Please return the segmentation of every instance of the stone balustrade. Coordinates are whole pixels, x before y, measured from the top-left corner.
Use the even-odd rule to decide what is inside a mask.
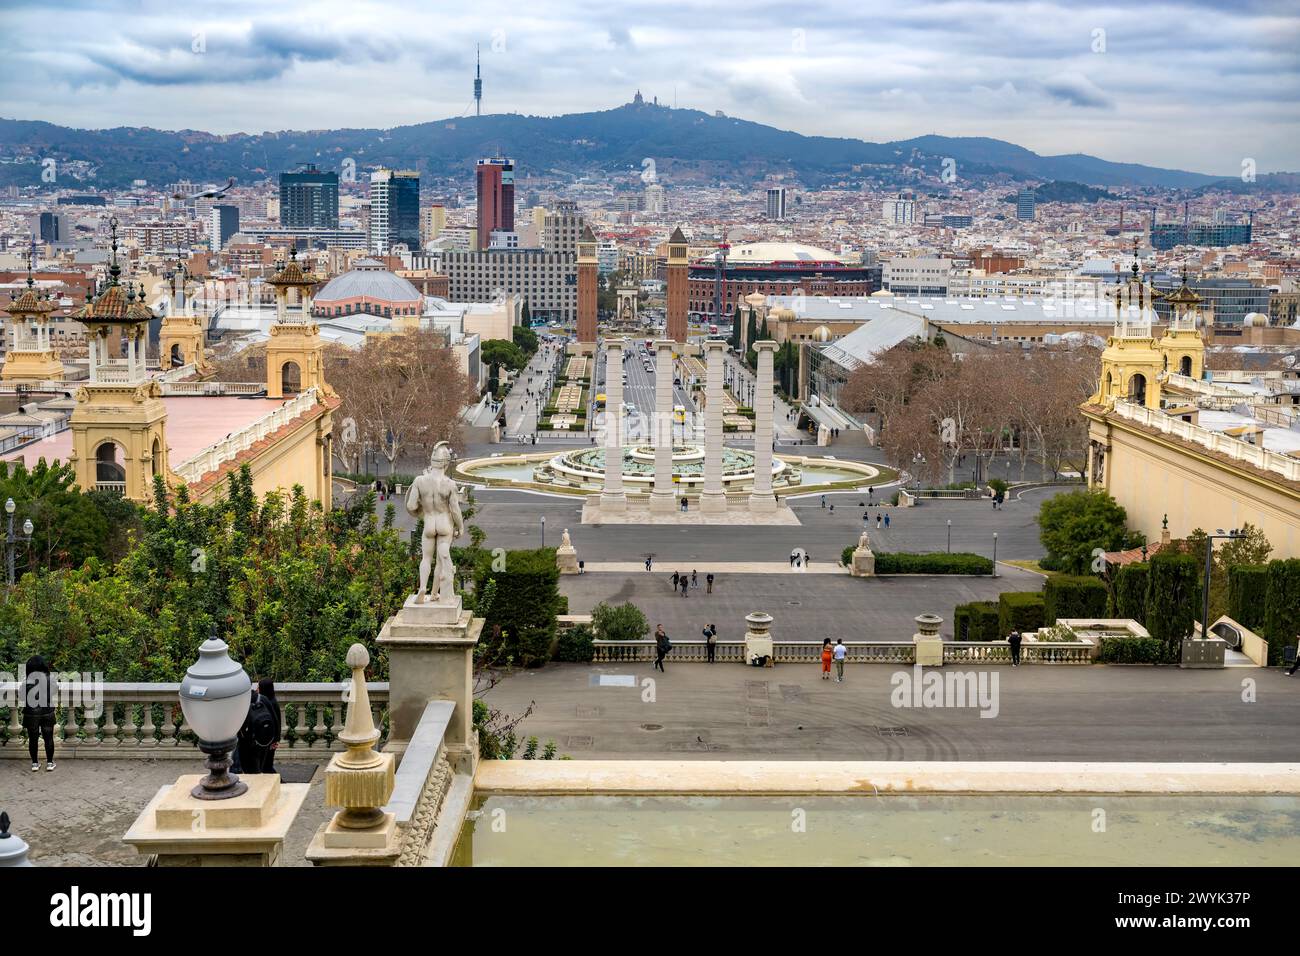
[[[180,382],[163,380],[161,385],[163,397],[230,395],[255,395],[265,391],[265,385],[260,383],[241,382],[192,381]]]
[[[913,642],[846,642],[847,660],[852,663],[877,663],[900,664],[913,662],[915,650]],[[608,641],[596,640],[594,663],[613,663],[651,661],[655,656],[655,644],[653,640],[629,641]],[[818,641],[794,641],[776,640],[773,644],[774,655],[777,663],[819,663],[822,644]],[[707,662],[707,645],[703,639],[673,641],[668,660],[679,663]],[[745,658],[745,644],[743,640],[719,640],[715,646],[715,661],[722,663],[743,663]]]
[[[1290,481],[1300,481],[1300,459],[1268,450],[1263,447],[1167,415],[1163,412],[1118,399],[1114,404],[1114,410],[1117,415],[1185,441],[1196,443],[1234,459],[1245,462],[1262,470],[1273,472]]]
[[[56,708],[56,753],[58,757],[197,757],[194,739],[180,708],[177,683],[107,683],[96,685],[60,681],[58,699],[78,702]],[[315,758],[344,748],[336,740],[344,725],[343,697],[347,682],[333,683],[288,683],[276,685],[276,694],[282,710],[281,745],[277,752],[278,759]],[[17,684],[0,682],[0,757],[27,758],[27,747],[18,707],[12,706],[18,692]],[[386,737],[385,714],[389,690],[387,682],[366,683],[376,725]]]
[[[189,484],[196,484],[227,461],[232,460],[294,419],[314,407],[317,401],[316,388],[309,388],[239,431],[205,449],[173,469],[177,476]]]
[[[1024,641],[1021,646],[1021,663],[1060,664],[1091,664],[1096,649],[1088,642],[1046,642]],[[992,641],[945,641],[943,645],[943,663],[1011,663],[1010,644],[1004,640]]]

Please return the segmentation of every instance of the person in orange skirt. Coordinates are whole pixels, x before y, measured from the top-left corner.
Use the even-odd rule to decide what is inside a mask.
[[[829,638],[825,638],[823,644],[821,651],[822,675],[822,680],[829,680],[831,676],[831,668],[833,657],[833,649]]]

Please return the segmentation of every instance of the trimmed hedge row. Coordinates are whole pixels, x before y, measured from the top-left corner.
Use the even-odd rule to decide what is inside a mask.
[[[1114,589],[1115,593],[1111,602],[1111,616],[1132,619],[1146,626],[1146,602],[1149,583],[1149,565],[1145,563],[1134,563],[1121,566],[1115,576]]]
[[[1237,565],[1228,568],[1228,615],[1241,624],[1257,632],[1261,630],[1265,620],[1268,590],[1268,565],[1255,566]]]
[[[504,571],[493,570],[491,552],[480,552],[474,571],[476,597],[487,594],[488,582],[495,581],[490,606],[475,610],[486,618],[484,640],[490,653],[517,666],[532,667],[543,666],[549,657],[556,631],[556,617],[566,605],[558,590],[559,575],[554,548],[507,551]]]
[[[943,552],[918,554],[912,553],[879,553],[875,553],[875,571],[876,575],[887,574],[949,574],[992,575],[994,563],[987,557],[971,553],[951,553]],[[851,558],[852,547],[849,552]]]
[[[1269,562],[1267,574],[1267,598],[1263,625],[1265,638],[1269,646],[1269,664],[1283,663],[1285,647],[1296,645],[1297,633],[1300,628],[1300,558],[1286,559]]]
[[[1147,628],[1153,638],[1161,641],[1171,659],[1181,659],[1181,642],[1193,634],[1193,621],[1198,618],[1201,604],[1201,575],[1199,561],[1191,555],[1162,552],[1151,558],[1146,606],[1147,616]]]
[[[1036,631],[1044,625],[1045,598],[1041,592],[1004,592],[999,597],[999,634],[1004,637],[1013,631],[1020,633]]]
[[[989,641],[998,640],[1003,636],[999,624],[999,604],[989,601],[979,601],[958,605],[954,610],[953,620],[954,628],[954,639],[960,641]]]
[[[1109,593],[1104,583],[1096,577],[1060,575],[1047,579],[1044,589],[1044,625],[1054,625],[1058,619],[1091,618],[1104,618],[1108,612]]]
[[[1126,638],[1102,638],[1097,660],[1102,663],[1125,664],[1157,664],[1170,662],[1165,644],[1154,638],[1128,637]]]

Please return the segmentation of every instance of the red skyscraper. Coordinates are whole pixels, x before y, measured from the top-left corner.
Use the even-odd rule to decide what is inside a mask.
[[[478,249],[489,249],[492,231],[514,231],[514,169],[512,160],[503,158],[487,158],[479,161],[476,167],[477,199],[477,227]]]

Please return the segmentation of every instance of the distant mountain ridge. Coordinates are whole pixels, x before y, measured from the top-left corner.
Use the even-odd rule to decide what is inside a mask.
[[[41,183],[42,161],[52,158],[68,172],[55,182],[65,189],[69,177],[88,187],[123,187],[140,178],[157,185],[184,179],[217,183],[232,175],[241,183],[260,181],[308,161],[333,170],[351,158],[358,174],[378,165],[416,169],[432,177],[468,178],[477,157],[504,154],[515,157],[518,175],[626,175],[631,186],[649,158],[660,175],[671,173],[675,182],[750,181],[771,174],[785,174],[809,186],[870,181],[882,186],[914,184],[904,166],[938,177],[947,164],[961,182],[1005,179],[1065,180],[1099,187],[1156,187],[1192,189],[1223,181],[1227,177],[1104,160],[1083,154],[1042,156],[1017,145],[990,138],[929,135],[888,143],[801,134],[731,117],[648,104],[627,104],[608,110],[548,117],[507,114],[456,118],[393,128],[292,131],[221,135],[191,130],[169,131],[128,127],[100,130],[80,130],[37,121],[0,120],[0,185]]]

